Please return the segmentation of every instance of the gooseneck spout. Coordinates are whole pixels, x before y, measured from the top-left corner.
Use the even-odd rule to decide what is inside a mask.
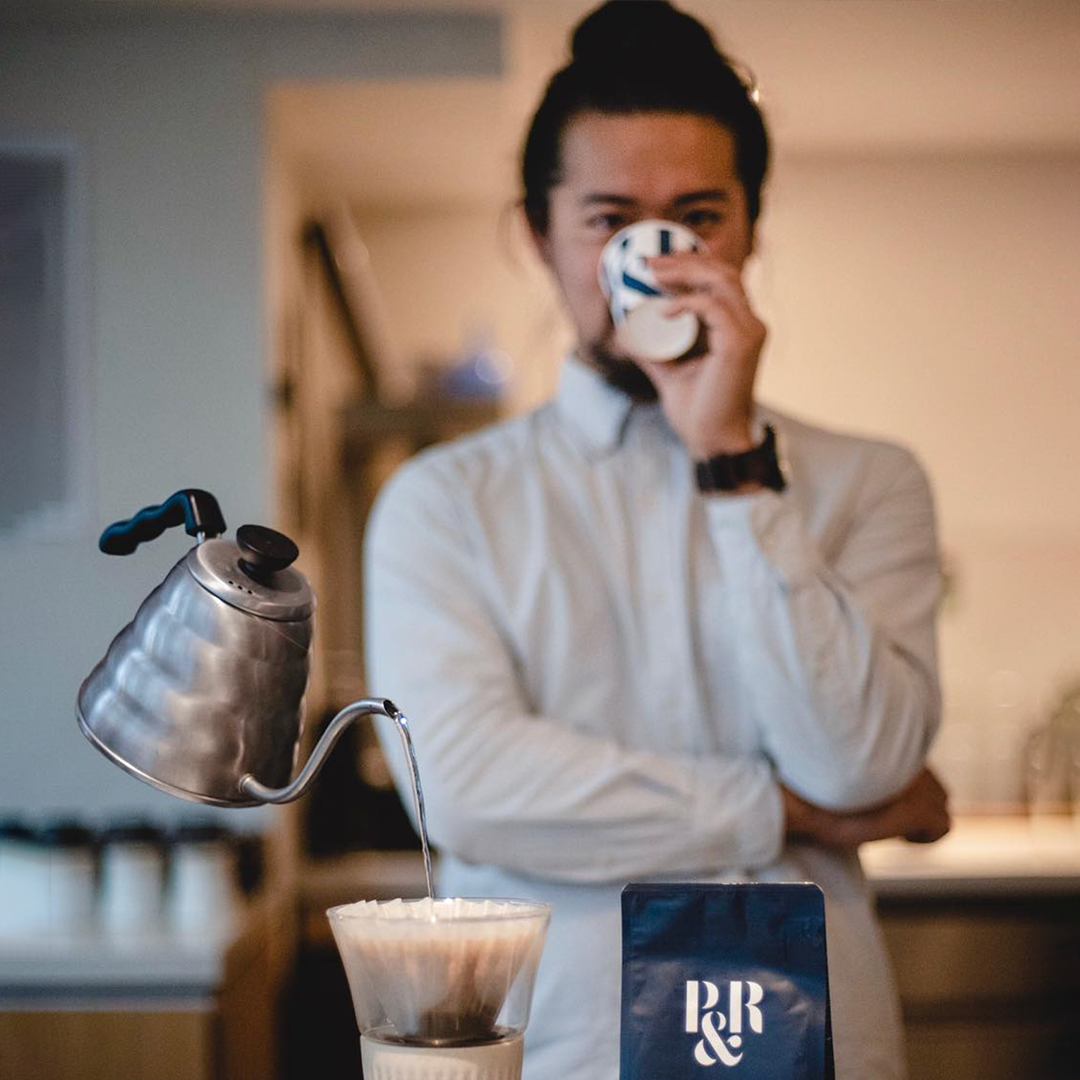
[[[333,718],[312,752],[307,762],[294,780],[286,786],[277,789],[266,786],[249,773],[240,778],[238,786],[244,796],[257,802],[278,804],[291,801],[302,795],[315,779],[335,744],[349,724],[363,715],[380,715],[389,718],[397,728],[405,753],[411,783],[416,826],[421,841],[428,897],[435,896],[431,853],[428,841],[426,815],[415,752],[410,734],[408,721],[404,714],[388,699],[361,699],[345,707]]]
[[[387,717],[400,727],[406,720],[398,708],[389,700],[373,698],[359,700],[343,708],[332,720],[317,743],[304,767],[288,785],[280,788],[272,788],[263,784],[248,772],[239,781],[239,788],[244,795],[259,802],[279,804],[290,802],[304,794],[320,772],[329,754],[348,726],[357,719],[366,715],[379,715]]]

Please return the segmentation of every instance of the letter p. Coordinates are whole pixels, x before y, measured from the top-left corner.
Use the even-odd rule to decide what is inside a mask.
[[[698,1032],[699,1017],[702,1012],[710,1010],[716,1005],[719,999],[719,992],[716,985],[708,981],[688,980],[686,984],[685,1017],[685,1031],[690,1034],[694,1034]],[[705,1001],[701,1002],[701,987],[705,992]]]

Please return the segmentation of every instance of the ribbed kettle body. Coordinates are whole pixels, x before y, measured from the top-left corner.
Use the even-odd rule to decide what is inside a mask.
[[[313,617],[290,621],[264,618],[231,605],[198,583],[184,558],[141,605],[134,619],[119,633],[80,689],[77,715],[84,732],[104,753],[130,772],[167,791],[195,801],[220,805],[253,805],[236,786],[245,773],[272,787],[287,784],[294,768],[302,729],[302,702],[308,679]]]

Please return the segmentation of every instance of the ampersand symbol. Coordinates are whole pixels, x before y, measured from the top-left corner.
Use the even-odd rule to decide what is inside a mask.
[[[710,1066],[719,1062],[729,1066],[737,1065],[742,1059],[743,1053],[733,1054],[720,1033],[726,1025],[726,1018],[718,1011],[707,1011],[701,1018],[701,1030],[704,1037],[697,1042],[694,1051],[695,1061],[704,1066]],[[730,1046],[735,1049],[741,1047],[742,1039],[738,1034],[730,1037]]]

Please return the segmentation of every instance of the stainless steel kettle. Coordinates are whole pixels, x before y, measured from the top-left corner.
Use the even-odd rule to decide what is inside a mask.
[[[98,545],[103,552],[121,556],[179,524],[198,541],[141,605],[133,621],[119,633],[79,690],[76,713],[80,729],[101,752],[130,773],[158,788],[190,800],[219,806],[245,806],[293,800],[308,788],[343,729],[356,717],[369,713],[387,715],[401,728],[405,720],[390,701],[369,698],[347,707],[331,722],[301,773],[290,783],[302,730],[302,702],[308,679],[315,599],[307,580],[291,565],[298,555],[297,546],[285,535],[255,524],[237,528],[236,542],[220,537],[226,526],[216,499],[208,491],[186,489],[104,530]]]

